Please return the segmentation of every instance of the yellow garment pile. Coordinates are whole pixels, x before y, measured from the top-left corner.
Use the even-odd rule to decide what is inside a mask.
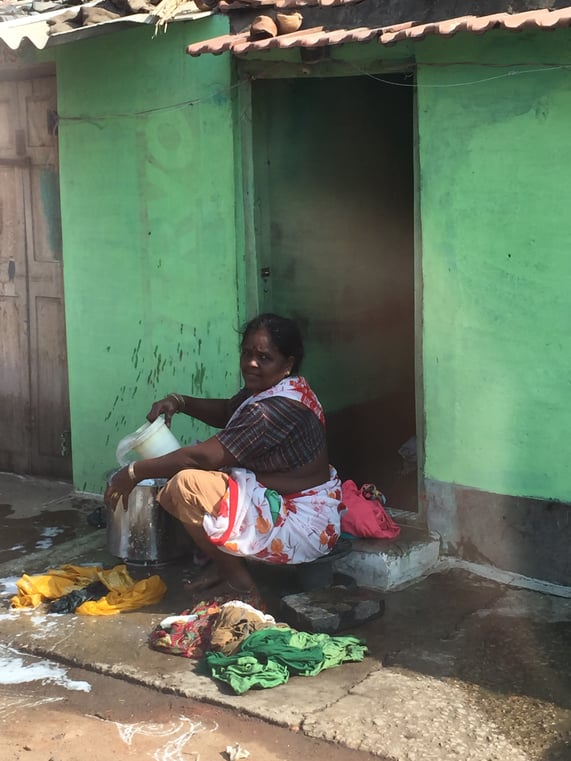
[[[161,600],[167,589],[161,578],[157,575],[135,582],[129,574],[124,564],[106,570],[98,566],[87,567],[70,565],[65,565],[60,568],[47,571],[46,574],[30,576],[24,574],[16,583],[18,594],[11,599],[11,608],[33,608],[42,603],[55,600],[96,581],[101,581],[110,592],[100,600],[83,602],[74,612],[84,615],[111,615],[124,611],[134,610],[144,606],[153,604]]]

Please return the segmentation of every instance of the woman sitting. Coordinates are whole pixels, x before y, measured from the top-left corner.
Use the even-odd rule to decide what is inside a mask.
[[[106,493],[106,501],[114,507],[122,497],[124,506],[132,489],[142,479],[163,477],[170,479],[158,496],[161,506],[180,521],[196,545],[215,562],[189,588],[196,592],[221,584],[236,592],[245,593],[253,590],[254,582],[242,558],[247,557],[271,563],[306,563],[328,553],[336,543],[340,530],[341,483],[328,461],[323,410],[316,396],[299,372],[304,351],[300,331],[294,321],[272,314],[262,314],[248,323],[242,335],[240,367],[245,387],[232,399],[202,399],[174,394],[154,403],[147,417],[152,422],[163,413],[169,426],[173,413],[181,412],[222,430],[204,442],[184,447],[167,455],[134,463],[115,474]]]

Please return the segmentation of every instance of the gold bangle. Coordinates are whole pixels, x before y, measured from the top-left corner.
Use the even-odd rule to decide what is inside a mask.
[[[177,412],[182,412],[185,408],[185,401],[182,395],[177,394],[177,393],[172,392],[167,395],[167,396],[174,399],[177,405]]]
[[[131,462],[128,467],[128,474],[132,482],[137,482],[137,478],[135,472],[135,463]]]

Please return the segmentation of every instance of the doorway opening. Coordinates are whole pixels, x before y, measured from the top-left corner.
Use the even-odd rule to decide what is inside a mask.
[[[372,482],[387,495],[389,507],[417,511],[417,467],[413,456],[416,431],[415,378],[414,154],[414,84],[409,75],[393,74],[375,78],[366,76],[316,79],[258,80],[253,83],[253,129],[257,258],[260,276],[261,309],[297,318],[305,334],[306,351],[303,371],[323,403],[327,417],[330,458],[343,479],[353,479],[359,484]]]

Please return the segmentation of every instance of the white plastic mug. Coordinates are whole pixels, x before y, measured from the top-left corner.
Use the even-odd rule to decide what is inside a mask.
[[[141,459],[157,457],[171,452],[181,448],[181,444],[166,425],[164,418],[161,414],[153,423],[147,422],[135,431],[122,439],[116,447],[116,459],[121,466],[126,466],[130,461],[127,457],[128,453],[132,451]]]

